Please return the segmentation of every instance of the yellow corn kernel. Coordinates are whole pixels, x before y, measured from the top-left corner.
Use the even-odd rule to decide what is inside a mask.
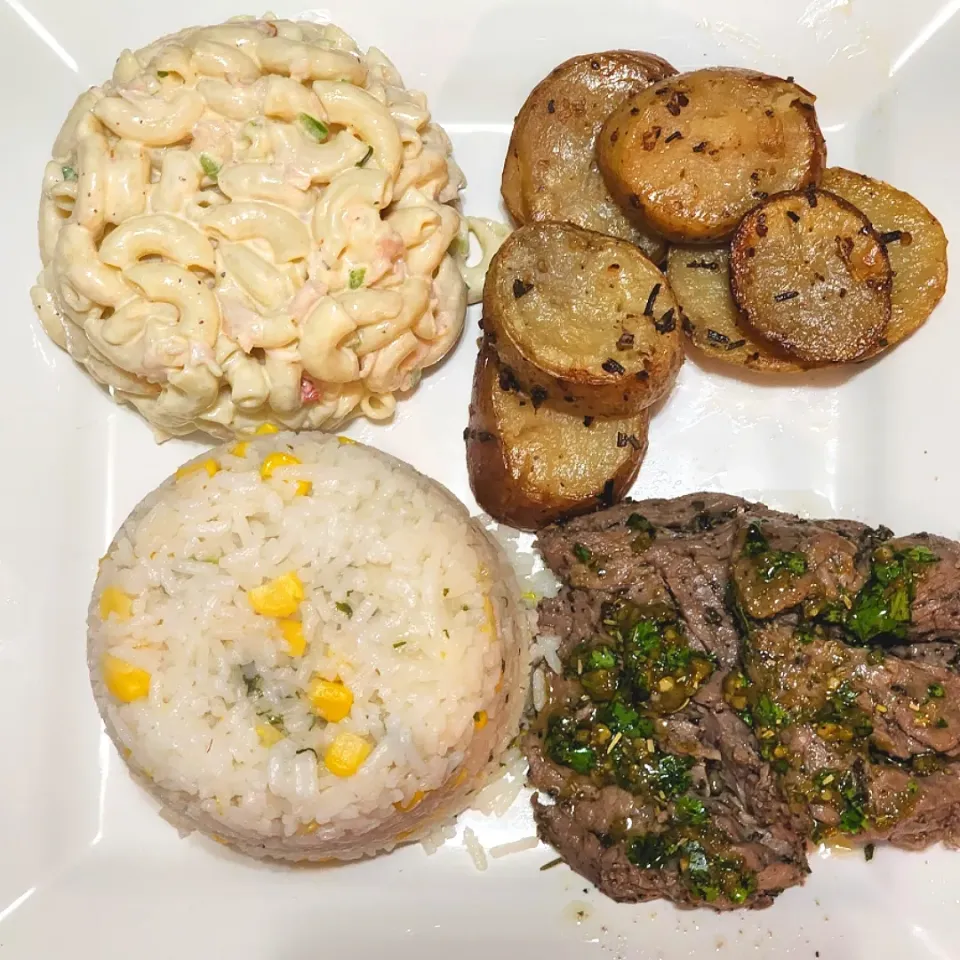
[[[295,657],[299,657],[304,654],[306,647],[306,641],[301,621],[290,619],[281,619],[278,624],[280,631],[287,646],[287,650],[290,656]]]
[[[247,441],[241,441],[229,449],[230,454],[239,458],[245,457],[247,453],[249,445]]]
[[[300,464],[302,462],[298,458],[286,452],[277,451],[269,454],[265,457],[261,465],[260,474],[263,479],[269,479],[273,474],[275,470],[281,467]]]
[[[358,442],[353,439],[346,436],[340,435],[337,439],[341,445],[355,444]]]
[[[308,496],[312,491],[312,481],[298,481],[296,487],[295,496]]]
[[[355,774],[372,751],[372,744],[367,740],[353,733],[344,732],[338,735],[325,753],[324,762],[330,772],[339,777],[349,777]]]
[[[397,802],[393,803],[394,808],[401,812],[408,812],[414,808],[423,800],[425,795],[422,791],[418,790],[413,795],[408,802]]]
[[[353,704],[354,698],[351,689],[340,682],[331,682],[321,678],[315,678],[311,683],[308,689],[308,696],[316,713],[323,719],[329,722],[338,722],[342,720],[349,714]]]
[[[279,433],[279,428],[272,423],[266,422],[258,427],[255,432],[256,435],[267,435]]]
[[[284,738],[284,734],[271,724],[257,724],[255,730],[260,741],[263,746],[270,748]]]
[[[262,615],[283,618],[291,617],[297,610],[305,595],[302,582],[295,572],[289,572],[247,592],[249,603],[255,612]]]
[[[145,697],[149,694],[151,678],[150,673],[108,653],[103,659],[103,671],[104,681],[108,690],[114,697],[122,702],[129,703]]]
[[[310,835],[316,832],[319,827],[319,823],[314,819],[304,824],[301,824],[298,829],[298,833],[304,835]]]
[[[528,591],[521,594],[522,599],[528,603],[532,604],[536,604],[537,600],[537,594],[531,591]]]
[[[119,620],[124,621],[130,619],[132,615],[133,598],[115,586],[107,586],[101,593],[99,604],[99,611],[101,619],[106,620],[112,614]]]
[[[477,730],[481,730],[487,725],[488,719],[488,715],[486,711],[482,710],[474,713],[474,719],[475,727]]]
[[[176,479],[179,480],[203,471],[207,473],[209,477],[213,477],[221,469],[219,464],[215,459],[209,458],[201,462],[186,465],[180,468],[176,472]]]

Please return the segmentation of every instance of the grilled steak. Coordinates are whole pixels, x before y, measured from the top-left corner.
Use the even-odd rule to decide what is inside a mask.
[[[539,832],[572,866],[614,899],[634,902],[664,897],[683,907],[764,907],[783,889],[804,882],[808,844],[836,836],[916,848],[941,840],[960,846],[960,545],[927,535],[895,539],[889,530],[847,521],[808,521],[722,494],[628,503],[543,530],[538,542],[545,561],[565,584],[557,597],[540,603],[540,630],[559,637],[563,675],[549,674],[549,699],[525,738]]]

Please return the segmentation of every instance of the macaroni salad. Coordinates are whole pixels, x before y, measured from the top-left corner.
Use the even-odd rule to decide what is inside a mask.
[[[376,47],[362,54],[351,38],[333,25],[267,19],[237,19],[218,26],[189,29],[119,58],[110,82],[82,93],[59,132],[44,177],[38,228],[43,269],[31,296],[45,331],[115,397],[136,407],[163,437],[199,430],[223,437],[252,432],[267,422],[295,429],[332,429],[355,414],[383,420],[394,412],[397,394],[415,388],[423,369],[439,361],[454,345],[463,327],[469,282],[476,288],[502,232],[484,222],[466,222],[455,206],[464,182],[445,132],[431,121],[424,94],[405,89],[397,70]],[[479,268],[465,266],[468,231],[478,238],[484,253]]]

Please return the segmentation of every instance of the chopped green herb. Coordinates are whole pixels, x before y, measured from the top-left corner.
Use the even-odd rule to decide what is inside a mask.
[[[598,717],[614,734],[621,733],[625,738],[632,739],[640,738],[645,740],[653,736],[654,730],[654,724],[649,718],[640,716],[638,711],[618,698],[605,707],[599,712]]]
[[[928,686],[928,695],[932,698],[940,699],[945,697],[945,688],[939,683],[933,683]]]
[[[447,629],[443,629],[442,633],[445,638],[449,638],[450,635],[448,630]]]
[[[743,550],[744,554],[753,558],[762,581],[769,582],[785,572],[792,576],[801,576],[807,572],[808,566],[806,558],[802,553],[777,550],[771,548],[758,523],[751,523],[748,528]]]
[[[407,641],[398,641],[392,644],[394,649],[400,649],[406,645]]]
[[[875,850],[875,845],[872,843],[867,843],[864,848],[864,856],[866,861],[869,862],[874,858]]]
[[[262,678],[258,673],[251,676],[243,675],[243,679],[246,687],[247,695],[250,696],[259,695],[262,691]]]
[[[448,587],[444,587],[442,591],[443,598],[448,596],[450,591]]]
[[[752,711],[753,717],[759,727],[772,729],[786,725],[790,719],[791,714],[764,692],[758,699]]]
[[[326,140],[329,134],[329,129],[325,123],[314,117],[306,113],[300,113],[298,118],[305,131],[310,137],[318,142],[322,142]]]
[[[573,553],[576,559],[581,563],[587,565],[592,561],[592,552],[587,547],[580,543],[575,543],[573,547]]]
[[[922,573],[921,566],[936,562],[938,558],[927,548],[915,547],[895,552],[885,545],[874,552],[870,579],[857,595],[849,612],[843,619],[843,624],[856,642],[865,644],[877,637],[886,636],[904,640],[911,615],[911,607],[916,591],[916,583]]]
[[[675,804],[675,816],[682,823],[698,826],[705,825],[710,817],[701,799],[686,795],[680,797]]]
[[[351,605],[345,602],[336,602],[335,606],[337,610],[347,616],[347,618],[352,618],[353,612]]]
[[[645,533],[650,535],[652,540],[655,533],[655,527],[644,517],[637,513],[631,513],[627,519],[626,524],[631,531]]]
[[[555,762],[568,767],[581,774],[589,774],[597,766],[597,755],[594,748],[576,739],[578,733],[576,722],[570,717],[553,717],[549,724],[545,743],[547,755]]]
[[[76,181],[78,177],[77,171],[73,166],[66,165],[61,167],[64,181]]]
[[[269,724],[278,730],[284,731],[284,723],[282,715],[267,712],[269,713],[258,714]]]
[[[304,753],[309,752],[313,753],[315,758],[319,760],[316,749],[307,747],[309,748],[303,748],[296,751],[294,755],[299,755]]]
[[[351,290],[355,290],[362,286],[365,278],[366,268],[361,267],[349,270],[349,279],[348,283]]]
[[[217,180],[221,167],[215,160],[203,152],[199,157],[200,164],[205,175],[212,180]]]
[[[363,157],[356,165],[358,167],[364,167],[369,160],[373,154],[373,147],[369,145],[367,151]]]
[[[169,76],[169,71],[163,70],[157,70],[157,77],[163,79]]]
[[[626,853],[628,860],[635,866],[641,869],[660,869],[666,865],[675,852],[662,834],[652,834],[648,833],[633,838],[627,846]]]
[[[614,652],[608,647],[602,647],[591,650],[584,669],[589,671],[602,670],[610,670],[616,668],[616,658]]]
[[[542,865],[539,869],[542,872],[553,868],[559,865],[564,862],[562,857],[558,857]]]
[[[842,831],[849,834],[855,834],[862,831],[866,823],[866,815],[860,806],[849,806],[842,814],[840,818],[839,824]]]

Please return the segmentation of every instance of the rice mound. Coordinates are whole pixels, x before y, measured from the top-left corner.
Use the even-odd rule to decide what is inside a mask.
[[[446,489],[382,452],[331,437],[279,434],[214,449],[189,463],[144,500],[124,523],[102,561],[88,616],[88,661],[95,698],[107,730],[135,778],[163,805],[163,815],[185,832],[199,830],[248,855],[298,861],[358,858],[422,838],[465,807],[487,780],[518,732],[529,670],[530,631],[514,573],[494,541]],[[307,646],[300,657],[284,640],[279,617],[255,611],[248,592],[294,572],[304,585],[296,614]],[[325,764],[330,745],[344,732],[362,737],[372,750],[353,775],[337,776]],[[309,693],[318,678],[347,685],[354,699],[348,715],[336,722],[321,719]],[[148,673],[150,692],[127,701],[108,690],[107,662]],[[300,460],[261,476],[264,458],[279,451]]]

